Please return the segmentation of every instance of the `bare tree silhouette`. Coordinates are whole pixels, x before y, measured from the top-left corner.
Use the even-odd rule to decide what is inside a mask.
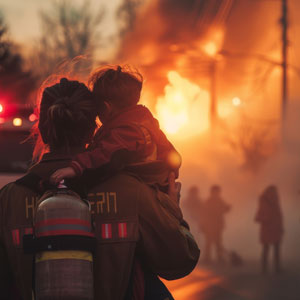
[[[226,140],[234,152],[241,156],[242,162],[242,168],[246,170],[250,171],[254,173],[258,171],[267,160],[274,151],[276,147],[277,140],[274,134],[275,132],[275,127],[268,124],[253,124],[244,114],[237,129],[235,130],[227,130],[227,132],[231,132],[227,136]]]
[[[136,17],[138,7],[146,1],[144,0],[123,0],[118,10],[117,11],[117,15],[119,22],[119,33],[121,37],[122,37],[128,32],[133,30],[134,28]]]
[[[42,34],[35,46],[31,60],[31,65],[42,80],[46,78],[56,70],[60,64],[66,61],[71,60],[79,56],[84,56],[88,59],[83,60],[82,63],[77,63],[76,70],[80,69],[81,73],[89,72],[93,62],[93,58],[95,47],[99,45],[101,37],[98,29],[99,25],[103,19],[104,11],[101,7],[97,9],[93,8],[88,0],[83,2],[80,6],[69,0],[60,0],[53,3],[51,10],[40,12]]]
[[[25,71],[24,66],[23,59],[19,53],[17,53],[18,48],[8,39],[7,34],[7,27],[3,16],[0,12],[0,90],[1,92],[0,97],[5,99],[5,101],[10,102],[20,103],[24,104],[30,101],[30,99],[35,89],[36,85],[36,81],[31,72]]]

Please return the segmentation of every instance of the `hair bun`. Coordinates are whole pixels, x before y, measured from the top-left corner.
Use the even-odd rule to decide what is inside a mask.
[[[69,108],[70,97],[66,96],[65,96],[63,97],[62,97],[56,100],[53,104],[54,105],[62,105],[66,107],[67,108]]]
[[[64,77],[60,79],[60,85],[65,85],[69,83],[69,80],[66,78]]]
[[[70,103],[70,99],[68,96],[64,96],[57,99],[48,109],[48,117],[50,121],[51,119],[53,123],[56,123],[56,126],[61,126],[61,122],[63,122],[67,120],[69,121],[72,119],[72,115]]]

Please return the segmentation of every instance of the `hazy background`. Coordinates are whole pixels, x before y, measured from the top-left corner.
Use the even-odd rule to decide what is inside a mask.
[[[182,200],[183,207],[187,189],[193,184],[198,185],[203,199],[207,197],[210,186],[216,183],[222,185],[224,198],[233,206],[227,217],[224,241],[226,249],[235,249],[246,259],[258,258],[260,254],[258,227],[253,221],[258,204],[258,197],[267,185],[276,184],[279,189],[284,218],[285,233],[283,245],[283,260],[300,261],[300,186],[299,182],[300,168],[300,148],[299,127],[300,105],[299,64],[298,55],[300,48],[300,1],[289,1],[288,60],[289,67],[288,78],[289,99],[286,121],[282,123],[281,96],[281,5],[280,1],[229,0],[215,1],[188,0],[134,1],[117,0],[103,1],[89,1],[88,16],[95,21],[88,29],[90,41],[82,46],[83,52],[72,50],[75,55],[87,54],[92,61],[84,68],[89,70],[103,63],[128,63],[134,65],[143,73],[145,80],[142,100],[158,118],[162,127],[183,156],[183,164],[179,181],[183,181]],[[67,44],[61,29],[57,28],[62,48],[57,47],[55,37],[41,25],[43,20],[49,25],[52,21],[54,3],[64,3],[45,0],[9,1],[0,0],[0,10],[7,26],[7,39],[13,44],[11,50],[22,56],[24,70],[31,72],[36,81],[33,85],[32,92],[24,101],[35,102],[35,92],[42,80],[56,69],[43,68],[47,61],[53,68],[61,59],[73,59],[65,50]],[[71,12],[70,24],[77,24],[79,7],[87,7],[87,1],[66,1]],[[213,80],[218,104],[218,117],[212,127],[209,114]],[[193,222],[191,228],[202,246],[202,241]],[[9,97],[10,101],[20,101],[20,98]],[[41,12],[48,17],[41,18]],[[81,44],[82,39],[74,44]],[[240,99],[235,103],[234,98]]]

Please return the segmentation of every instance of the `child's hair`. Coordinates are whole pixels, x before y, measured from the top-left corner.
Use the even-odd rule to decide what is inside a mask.
[[[98,101],[105,101],[111,103],[120,108],[123,108],[135,105],[139,102],[140,96],[141,91],[143,83],[143,76],[136,70],[134,70],[128,66],[123,66],[117,65],[115,66],[106,66],[95,70],[92,74],[89,79],[89,87]]]

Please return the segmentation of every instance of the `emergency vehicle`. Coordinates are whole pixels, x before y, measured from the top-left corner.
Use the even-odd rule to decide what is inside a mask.
[[[7,103],[0,100],[0,172],[25,172],[27,169],[31,160],[33,148],[32,144],[28,142],[23,141],[29,136],[31,128],[38,118],[34,113],[33,108],[27,105],[23,105],[14,103]]]

